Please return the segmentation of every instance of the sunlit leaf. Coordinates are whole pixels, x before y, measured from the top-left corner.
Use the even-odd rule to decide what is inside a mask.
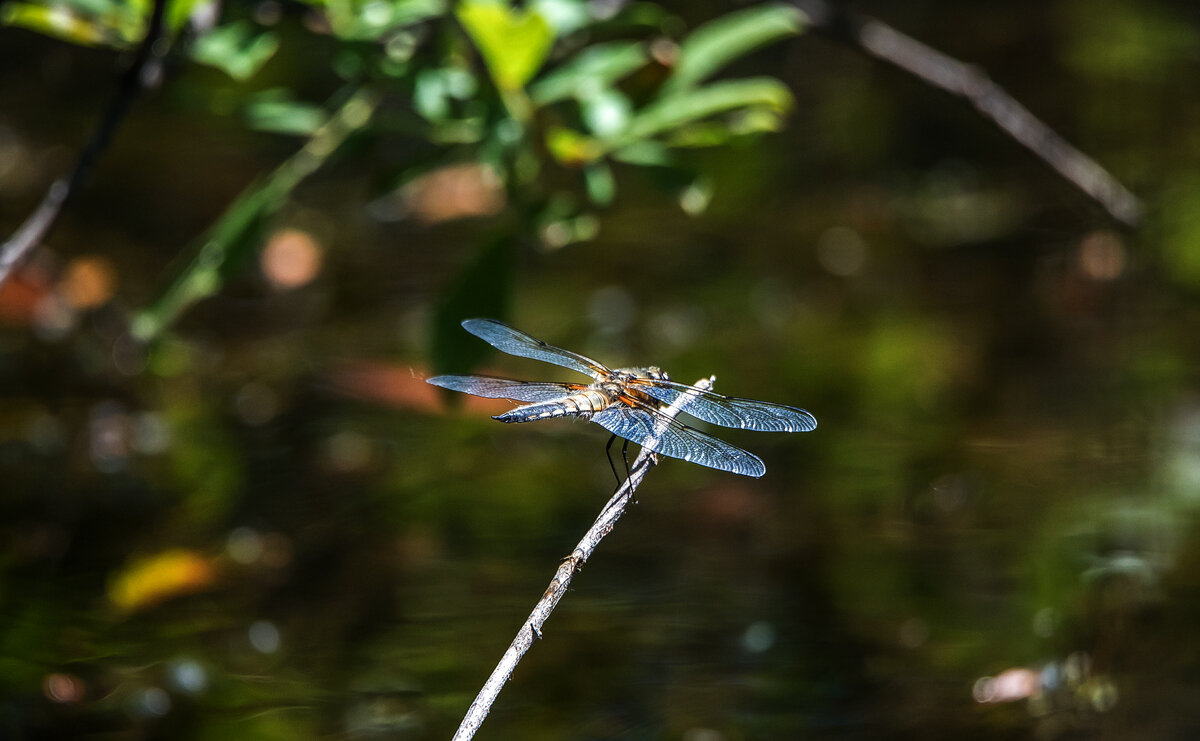
[[[111,604],[124,611],[132,611],[149,607],[171,598],[200,591],[212,585],[215,580],[215,571],[209,559],[194,551],[179,549],[162,552],[133,562],[118,574],[109,586],[108,594]]]
[[[697,84],[734,60],[756,49],[800,32],[803,18],[799,10],[793,6],[777,4],[757,6],[723,16],[702,26],[689,35],[680,45],[678,58],[672,76],[665,85],[665,92],[669,94]]]
[[[671,147],[688,148],[694,148],[718,146],[726,143],[731,139],[738,136],[731,125],[725,122],[707,121],[683,126],[670,132],[665,140]]]
[[[152,3],[145,0],[44,0],[44,2],[20,2],[0,3],[0,25],[16,26],[81,45],[103,45],[125,49],[143,40],[152,10]],[[197,6],[207,0],[176,0],[168,4],[164,22],[167,30],[176,31],[187,23]]]
[[[529,87],[530,99],[541,106],[585,93],[608,88],[646,63],[647,57],[643,44],[634,42],[612,42],[589,47]]]
[[[588,3],[583,0],[531,0],[525,4],[535,10],[544,17],[554,30],[557,36],[564,36],[586,26],[592,20],[588,8]]]
[[[0,7],[0,24],[20,27],[77,44],[90,46],[101,45],[126,46],[138,39],[141,27],[136,18],[127,16],[123,21],[113,17],[108,18],[106,22],[93,17],[75,12],[65,6],[46,6],[29,3],[10,3]]]
[[[754,106],[734,112],[727,121],[707,121],[685,125],[670,132],[665,138],[666,143],[673,147],[688,147],[692,148],[722,146],[735,138],[760,133],[777,131],[782,128],[783,118],[782,111],[764,106]]]
[[[421,70],[416,76],[414,83],[414,106],[423,117],[432,121],[440,121],[448,119],[451,115],[451,104],[453,100],[468,100],[476,94],[478,85],[475,77],[466,70],[455,67],[438,68]]]
[[[554,30],[546,19],[534,9],[518,10],[488,0],[469,0],[460,5],[457,11],[458,18],[478,49],[494,81],[500,89],[512,91],[521,89],[539,70],[549,54],[554,38]]]
[[[664,97],[637,113],[621,139],[622,144],[629,141],[658,135],[684,125],[721,113],[753,106],[780,112],[789,109],[792,103],[791,92],[781,83],[769,77],[717,82],[704,87]]]
[[[196,40],[192,49],[193,60],[221,70],[236,80],[246,80],[253,76],[273,56],[279,45],[278,37],[272,32],[260,30],[249,21],[238,21],[216,29]]]
[[[603,90],[582,100],[582,112],[583,118],[589,129],[597,136],[602,138],[617,135],[625,129],[632,115],[632,104],[626,96],[615,90]]]
[[[596,140],[585,136],[573,130],[562,127],[553,127],[548,130],[546,137],[546,145],[552,156],[557,160],[565,164],[580,164],[590,162],[603,155],[604,149]]]
[[[245,112],[247,124],[254,129],[284,134],[301,135],[311,135],[325,122],[327,113],[321,107],[313,104],[289,99],[285,91],[274,90],[262,93],[249,103]]]
[[[174,0],[167,5],[165,20],[167,28],[176,31],[182,28],[193,20],[193,16],[199,13],[216,18],[219,13],[219,0]],[[150,13],[151,3],[146,3],[145,12]]]
[[[443,14],[446,10],[446,2],[442,0],[326,0],[323,4],[335,35],[346,40],[376,40],[393,31]]]
[[[615,151],[612,155],[614,159],[631,164],[646,167],[660,167],[672,164],[672,159],[669,149],[660,142],[649,140],[639,140],[628,144]]]

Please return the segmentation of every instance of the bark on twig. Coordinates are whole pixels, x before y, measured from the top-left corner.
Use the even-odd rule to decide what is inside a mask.
[[[793,0],[813,26],[829,35],[859,48],[874,57],[905,71],[930,85],[968,102],[1009,136],[1027,149],[1101,206],[1115,219],[1129,226],[1136,226],[1142,215],[1142,206],[1139,199],[1098,163],[1070,144],[1018,102],[977,67],[971,66],[929,47],[876,19],[851,13],[829,0]]]
[[[165,46],[159,43],[163,37],[167,0],[154,0],[146,32],[105,113],[82,150],[71,172],[53,183],[37,208],[0,248],[0,287],[24,257],[47,237],[63,207],[89,173],[98,156],[106,149],[113,135],[134,102],[143,90],[157,83],[161,76]]]
[[[587,532],[569,556],[563,560],[549,585],[469,708],[453,738],[457,741],[471,740],[483,722],[500,691],[535,640],[542,637],[542,627],[570,585],[573,578],[606,535],[613,530],[649,469],[656,461],[652,441],[642,448],[631,467],[627,480],[621,484]],[[673,417],[684,409],[690,398],[686,393],[662,411],[665,416]],[[706,390],[711,388],[716,377],[699,380],[694,386]]]

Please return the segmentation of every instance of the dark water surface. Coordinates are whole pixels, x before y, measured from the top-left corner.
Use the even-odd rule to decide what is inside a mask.
[[[509,322],[541,338],[615,365],[661,365],[682,381],[717,374],[716,391],[807,407],[821,426],[804,436],[716,431],[764,458],[768,474],[753,481],[667,459],[648,476],[635,505],[589,563],[500,698],[479,739],[1182,739],[1200,736],[1200,537],[1200,365],[1200,126],[1195,115],[1200,25],[1190,4],[1113,2],[921,3],[888,20],[976,64],[1148,199],[1146,225],[1127,232],[965,107],[828,42],[806,37],[754,60],[757,73],[782,75],[800,104],[779,135],[696,156],[717,188],[709,211],[695,219],[629,171],[595,242],[555,250],[519,249]],[[614,487],[598,426],[559,421],[509,427],[488,419],[508,405],[446,404],[427,385],[431,316],[447,286],[493,229],[490,220],[376,220],[362,202],[364,172],[337,168],[307,184],[276,225],[302,235],[280,249],[290,267],[321,260],[298,288],[256,265],[186,315],[148,356],[121,349],[127,319],[161,288],[173,259],[249,180],[291,152],[289,140],[249,134],[202,103],[229,81],[191,70],[142,104],[23,281],[0,298],[0,738],[448,738],[504,647]],[[103,100],[113,58],[0,29],[0,232],[10,233],[65,163]],[[539,364],[489,353],[482,371],[522,378],[576,379]]]

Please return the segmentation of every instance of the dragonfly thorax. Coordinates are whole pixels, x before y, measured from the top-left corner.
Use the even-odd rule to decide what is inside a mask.
[[[644,368],[630,368],[618,369],[614,371],[614,379],[621,384],[631,379],[641,379],[670,380],[668,374],[658,367],[651,366]]]

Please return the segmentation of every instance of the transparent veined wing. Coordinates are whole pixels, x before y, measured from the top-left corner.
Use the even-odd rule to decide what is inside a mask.
[[[612,372],[603,365],[582,355],[550,345],[508,325],[493,319],[469,319],[462,322],[462,326],[470,333],[484,340],[497,349],[511,355],[533,359],[567,368],[598,379]]]
[[[721,426],[759,431],[792,432],[805,432],[815,430],[818,423],[810,413],[803,409],[775,403],[726,396],[669,380],[636,378],[629,381],[629,386],[665,403],[672,404],[684,394],[690,397],[682,406],[683,412],[704,421]]]
[[[540,402],[557,400],[578,392],[586,387],[586,385],[543,382],[532,382],[482,376],[458,375],[441,375],[426,379],[427,383],[444,388],[486,398],[501,398],[524,402]]]
[[[651,447],[657,453],[713,468],[751,477],[761,477],[765,472],[765,465],[757,456],[681,423],[631,398],[623,397],[621,401],[593,415],[591,420],[618,436],[645,447]]]

